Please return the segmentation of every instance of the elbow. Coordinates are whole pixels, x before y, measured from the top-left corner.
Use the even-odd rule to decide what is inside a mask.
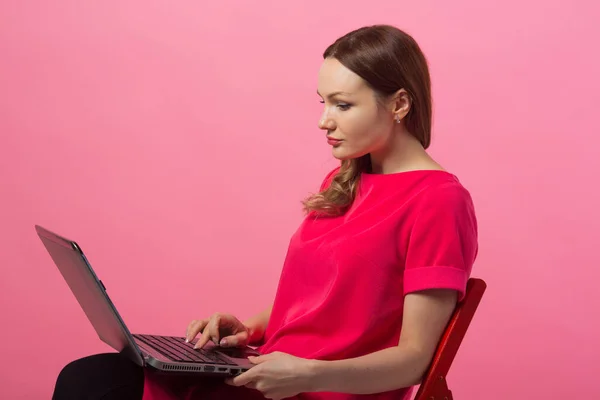
[[[421,384],[427,373],[433,359],[433,355],[431,352],[417,349],[413,349],[414,353],[412,373],[408,378],[409,383],[411,386],[415,386]]]
[[[416,375],[411,378],[413,379],[409,379],[409,385],[412,386],[416,386],[421,384],[425,377],[426,371],[426,369],[421,372],[414,374]]]
[[[421,384],[425,376],[425,374],[427,370],[423,369],[424,370],[419,370],[414,373],[408,380],[408,385],[411,386],[416,386]]]

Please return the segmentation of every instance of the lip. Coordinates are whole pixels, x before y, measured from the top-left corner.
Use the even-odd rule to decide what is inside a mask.
[[[336,139],[329,137],[327,137],[327,143],[331,145],[336,145],[342,142],[342,140]]]

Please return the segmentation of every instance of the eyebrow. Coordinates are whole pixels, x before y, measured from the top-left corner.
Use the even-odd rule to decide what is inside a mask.
[[[341,91],[338,91],[331,93],[327,95],[327,98],[331,99],[337,95],[350,95],[350,93],[345,92]],[[322,97],[318,90],[317,89],[317,94]]]

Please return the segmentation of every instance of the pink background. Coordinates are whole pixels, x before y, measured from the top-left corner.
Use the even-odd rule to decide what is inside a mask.
[[[375,2],[368,8],[363,1],[102,1],[12,1],[0,1],[0,248],[2,327],[0,334],[0,399],[48,399],[60,368],[74,358],[109,350],[98,338],[33,231],[35,222],[79,241],[132,331],[182,335],[189,320],[219,311],[233,312],[243,318],[264,308],[272,299],[288,241],[301,219],[300,199],[317,188],[324,174],[336,164],[317,125],[321,105],[314,91],[323,49],[339,35],[365,24],[392,23],[413,34],[428,56],[434,81],[435,133],[432,154],[461,178],[475,198],[480,222],[481,253],[473,274],[487,280],[489,289],[449,377],[456,399],[468,400],[600,398],[597,362],[600,356],[598,219],[600,70],[598,50],[600,12],[596,2],[541,1]]]

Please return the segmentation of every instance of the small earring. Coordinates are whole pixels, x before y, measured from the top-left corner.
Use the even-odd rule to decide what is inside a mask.
[[[398,125],[401,121],[401,119],[398,115],[396,118],[396,123],[398,123]]]

